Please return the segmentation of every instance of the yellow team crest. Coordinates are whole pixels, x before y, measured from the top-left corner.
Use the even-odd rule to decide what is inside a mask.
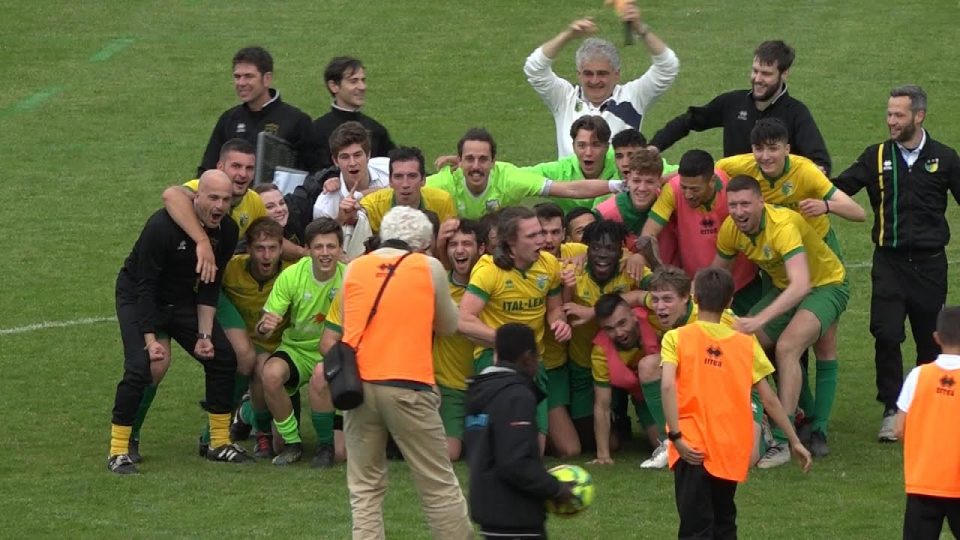
[[[925,170],[930,173],[934,173],[938,171],[939,163],[939,158],[933,158],[927,160],[924,165]]]
[[[263,131],[268,133],[272,135],[276,135],[278,133],[280,126],[276,123],[271,122],[264,125]]]

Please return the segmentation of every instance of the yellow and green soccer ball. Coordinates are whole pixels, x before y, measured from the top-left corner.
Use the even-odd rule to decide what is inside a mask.
[[[561,516],[572,516],[586,509],[592,504],[594,497],[594,488],[591,475],[584,468],[574,465],[563,464],[552,468],[548,472],[562,482],[574,482],[572,490],[574,497],[568,502],[564,504],[558,504],[551,500],[546,501],[547,512]]]

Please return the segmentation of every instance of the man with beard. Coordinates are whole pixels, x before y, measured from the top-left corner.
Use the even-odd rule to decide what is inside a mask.
[[[284,442],[284,449],[273,460],[274,465],[290,465],[302,457],[302,443],[290,396],[309,383],[315,367],[322,362],[319,347],[325,319],[335,295],[342,283],[345,266],[340,260],[342,249],[342,231],[338,223],[329,218],[320,218],[307,226],[305,238],[309,256],[283,271],[277,279],[263,309],[264,314],[255,327],[256,334],[262,339],[269,339],[280,327],[288,313],[290,324],[283,330],[280,345],[266,361],[258,374],[259,382],[251,387],[252,392],[263,394],[250,396],[254,403],[266,403],[275,426]],[[334,459],[333,437],[334,409],[327,394],[324,403],[312,408],[311,415],[317,435],[318,454],[324,467],[332,466]]]
[[[107,469],[116,474],[134,474],[139,471],[130,456],[130,441],[135,418],[146,388],[153,381],[154,364],[170,363],[170,338],[176,341],[203,365],[206,382],[206,395],[203,403],[211,428],[211,447],[204,456],[210,460],[237,463],[252,461],[242,448],[229,442],[229,428],[232,390],[237,367],[234,352],[221,327],[214,319],[222,272],[216,272],[210,282],[197,282],[196,248],[191,237],[174,221],[166,210],[160,209],[149,219],[119,274],[116,288],[117,312],[124,352],[123,378],[117,386],[113,413]],[[215,248],[217,267],[225,267],[237,241],[237,224],[226,218],[232,192],[231,181],[223,171],[208,171],[201,176],[192,210],[210,244]]]
[[[448,454],[452,462],[460,459],[464,432],[465,400],[468,379],[475,374],[472,361],[474,345],[468,338],[458,332],[448,336],[435,335],[433,342],[433,358],[435,375],[441,398],[440,413],[446,435]],[[450,294],[455,303],[459,304],[469,283],[472,270],[483,252],[485,235],[478,221],[465,220],[449,220],[442,224],[435,249],[450,271],[448,275]]]
[[[579,441],[589,441],[591,432],[594,436],[597,457],[594,463],[609,464],[613,462],[610,456],[611,406],[611,389],[607,387],[599,389],[595,396],[592,374],[592,342],[598,330],[596,323],[591,320],[574,328],[569,345],[569,389],[570,399],[569,414],[577,429]],[[581,271],[567,269],[563,271],[564,300],[590,310],[602,295],[610,293],[619,294],[637,288],[638,282],[620,270],[620,261],[625,233],[622,224],[608,220],[601,220],[588,226],[584,234],[584,241],[587,245],[587,263]]]
[[[723,127],[723,156],[729,156],[748,153],[750,149],[750,133],[757,121],[764,118],[779,118],[789,129],[788,141],[796,154],[809,158],[825,173],[829,173],[831,164],[824,140],[808,108],[801,102],[788,94],[786,82],[795,56],[795,51],[781,40],[762,42],[754,52],[750,90],[735,90],[718,96],[702,107],[692,107],[666,124],[651,140],[651,144],[663,152],[692,131],[701,131],[719,127]]]
[[[537,197],[572,198],[593,198],[606,194],[620,192],[622,183],[618,181],[585,180],[561,182],[545,179],[543,174],[529,168],[521,168],[509,163],[496,160],[497,146],[491,134],[483,128],[471,128],[457,143],[457,156],[441,156],[436,162],[439,172],[427,178],[427,187],[443,189],[454,197],[458,216],[476,220],[484,215],[502,208],[519,204],[526,199]]]
[[[904,319],[909,316],[917,352],[916,363],[920,365],[935,360],[941,349],[933,339],[937,316],[947,296],[947,260],[944,250],[950,236],[946,215],[948,191],[960,204],[960,161],[955,150],[932,138],[923,126],[926,114],[927,95],[920,86],[908,85],[891,89],[887,107],[887,125],[891,139],[866,148],[857,161],[834,180],[838,188],[852,196],[866,187],[874,214],[872,237],[875,248],[873,256],[870,329],[875,341],[877,400],[884,405],[884,415],[878,438],[881,442],[897,441],[894,426],[897,399],[903,380],[902,358],[899,345],[905,340]]]
[[[476,344],[474,351],[474,365],[476,373],[492,364],[495,329],[509,322],[519,322],[529,326],[535,331],[539,354],[542,358],[545,331],[551,331],[558,342],[568,341],[572,333],[563,312],[559,263],[553,255],[543,250],[544,237],[542,227],[534,211],[523,207],[510,207],[501,213],[497,234],[498,245],[494,255],[483,255],[473,269],[467,290],[460,302],[458,330]],[[547,429],[547,401],[543,400],[538,407],[537,418],[542,450],[545,444]],[[539,387],[546,392],[545,372],[542,365],[536,379]]]
[[[315,135],[310,117],[299,109],[282,101],[279,92],[271,87],[273,80],[273,58],[264,48],[255,46],[241,49],[233,56],[233,75],[235,91],[241,103],[222,114],[212,132],[197,173],[197,175],[216,166],[220,149],[224,142],[233,138],[240,138],[255,146],[259,132],[265,131],[290,143],[297,155],[297,168],[311,172],[318,169],[321,146]]]
[[[721,226],[717,241],[717,255],[712,265],[730,269],[736,255],[740,252],[770,276],[773,287],[750,311],[748,316],[737,319],[734,328],[738,331],[756,336],[765,349],[775,350],[779,375],[778,389],[781,402],[791,419],[795,416],[802,386],[801,354],[812,345],[817,358],[817,379],[810,448],[815,457],[828,456],[827,427],[836,392],[836,327],[850,297],[844,266],[833,250],[803,217],[789,209],[764,203],[758,181],[748,176],[737,176],[727,184],[727,199],[730,214]],[[757,465],[761,468],[777,467],[789,461],[790,455],[784,431],[774,429],[774,442]]]

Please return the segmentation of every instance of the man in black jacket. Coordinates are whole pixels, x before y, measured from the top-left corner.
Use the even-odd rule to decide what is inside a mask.
[[[229,430],[232,395],[237,364],[235,354],[222,328],[214,319],[223,270],[234,251],[238,238],[238,227],[228,216],[232,194],[232,182],[223,171],[213,170],[200,176],[194,210],[213,246],[218,270],[213,280],[205,283],[198,279],[196,244],[163,208],[150,217],[118,276],[116,287],[116,307],[124,354],[123,378],[117,386],[112,418],[110,450],[107,466],[110,471],[119,474],[137,473],[137,469],[130,456],[129,442],[135,417],[145,389],[151,383],[156,366],[170,362],[170,337],[201,363],[205,372],[206,394],[203,406],[207,412],[211,431],[211,443],[205,455],[209,460],[239,463],[253,461],[242,448],[230,443]]]
[[[365,103],[366,82],[365,69],[360,59],[347,56],[340,56],[332,59],[325,68],[324,75],[325,86],[333,99],[330,111],[313,122],[317,140],[322,147],[319,157],[318,169],[333,166],[333,157],[328,150],[328,142],[335,129],[345,122],[357,121],[370,132],[370,152],[368,157],[386,157],[395,146],[386,128],[376,120],[359,111]]]
[[[879,442],[894,442],[898,438],[894,429],[896,403],[904,379],[900,346],[905,339],[904,319],[909,317],[917,352],[916,365],[934,361],[941,350],[933,338],[938,315],[945,302],[947,293],[947,262],[944,249],[951,237],[946,216],[948,191],[960,204],[960,158],[955,150],[932,138],[924,128],[927,95],[919,86],[907,85],[891,89],[886,116],[890,139],[867,147],[855,163],[833,180],[835,186],[851,196],[866,187],[874,215],[872,238],[875,245],[871,270],[872,284],[870,330],[875,339],[875,355],[877,398],[884,406],[884,416],[878,436]]]
[[[205,171],[216,167],[222,145],[229,139],[240,138],[256,145],[258,134],[264,131],[283,139],[291,144],[297,155],[297,168],[310,172],[318,171],[321,148],[314,132],[310,117],[299,109],[282,101],[279,92],[271,87],[273,74],[273,60],[269,52],[260,47],[248,47],[240,50],[233,56],[233,75],[235,91],[241,103],[222,114],[212,132],[197,173],[199,175]]]
[[[470,384],[467,396],[465,441],[470,469],[470,484],[469,499],[472,519],[480,525],[480,531],[487,538],[545,538],[545,501],[552,499],[562,503],[573,497],[570,486],[559,481],[547,472],[541,462],[535,416],[537,403],[545,397],[534,383],[533,378],[537,371],[538,354],[533,331],[524,324],[507,323],[496,330],[494,365],[483,370]]]
[[[824,140],[808,108],[800,101],[788,95],[786,81],[795,56],[794,50],[781,40],[762,42],[755,51],[752,69],[751,90],[737,90],[719,95],[702,107],[692,107],[669,122],[655,134],[650,143],[662,152],[666,150],[693,130],[698,132],[717,127],[723,127],[723,156],[751,153],[750,133],[758,119],[770,117],[778,118],[788,127],[791,152],[811,159],[829,176],[831,162]]]

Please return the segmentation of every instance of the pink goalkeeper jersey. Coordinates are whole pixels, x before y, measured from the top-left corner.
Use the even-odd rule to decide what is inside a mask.
[[[664,185],[660,195],[649,213],[649,218],[666,227],[676,224],[678,243],[681,249],[681,266],[692,280],[699,269],[710,266],[717,253],[716,244],[717,235],[721,225],[728,215],[727,199],[725,190],[728,179],[724,172],[718,169],[715,171],[714,200],[707,206],[691,208],[683,198],[678,173],[671,176]],[[757,273],[756,265],[749,262],[741,252],[735,259],[732,273],[736,290],[740,290],[754,279]]]

